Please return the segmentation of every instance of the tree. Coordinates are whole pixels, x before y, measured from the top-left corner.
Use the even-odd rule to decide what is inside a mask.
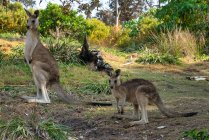
[[[86,16],[86,18],[91,18],[92,12],[95,8],[99,9],[97,8],[101,7],[100,1],[98,0],[91,0],[90,3],[86,3],[80,4],[78,8],[80,9],[77,11],[82,12],[83,10]]]
[[[144,4],[143,0],[119,0],[121,1],[115,0],[111,0],[109,5],[111,10],[112,10],[116,19],[118,18],[121,22],[127,21],[138,17],[142,12]],[[116,22],[117,24],[117,19]],[[118,6],[117,4],[118,2]]]
[[[22,3],[25,7],[33,7],[36,3],[36,1],[34,0],[12,0],[10,1],[14,1]]]
[[[115,19],[112,11],[108,9],[102,9],[104,10],[100,10],[96,13],[96,17],[100,20],[102,21],[107,25],[114,25],[115,23]]]
[[[56,4],[48,3],[47,8],[40,11],[41,12],[39,17],[40,25],[40,33],[41,31],[42,35],[46,35],[50,34],[58,38],[61,37],[65,36],[69,36],[73,38],[81,38],[81,37],[86,30],[86,22],[83,17],[84,16],[78,16],[76,11],[75,11],[68,9],[68,12],[65,8],[64,10],[63,7]]]
[[[6,8],[9,2],[9,0],[0,0],[0,1],[3,7],[4,5]]]
[[[177,27],[175,26],[182,27],[183,29],[188,28],[195,31],[205,30],[206,27],[207,29],[208,23],[207,24],[206,21],[208,13],[208,7],[209,9],[208,3],[207,5],[208,0],[164,0],[162,1],[168,3],[160,9],[158,9],[156,16],[163,21],[162,27],[163,26],[171,29]]]

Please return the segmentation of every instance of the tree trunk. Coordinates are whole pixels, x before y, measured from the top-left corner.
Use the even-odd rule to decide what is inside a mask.
[[[115,0],[116,4],[116,22],[115,20],[116,24],[115,27],[116,25],[116,30],[120,29],[119,28],[119,16],[120,14],[119,9],[118,5],[119,7],[118,0]]]
[[[8,7],[7,6],[7,0],[2,0],[2,6]]]

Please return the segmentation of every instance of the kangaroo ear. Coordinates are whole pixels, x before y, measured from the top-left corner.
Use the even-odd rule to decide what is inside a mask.
[[[111,77],[112,75],[112,71],[108,70],[106,71],[105,71],[108,76]]]
[[[118,69],[115,71],[117,77],[120,75],[121,71],[122,70]]]
[[[39,16],[39,10],[35,10],[34,15],[36,18]]]
[[[24,8],[25,11],[28,16],[31,17],[32,15],[29,11]]]

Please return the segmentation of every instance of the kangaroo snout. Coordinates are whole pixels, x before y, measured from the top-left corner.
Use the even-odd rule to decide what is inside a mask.
[[[29,28],[31,27],[27,25],[28,26],[26,26],[28,30]]]
[[[110,86],[111,89],[113,89],[113,86]]]

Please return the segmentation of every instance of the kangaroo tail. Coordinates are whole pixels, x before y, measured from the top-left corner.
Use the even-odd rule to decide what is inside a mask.
[[[55,83],[54,84],[53,82],[52,87],[61,99],[65,102],[70,104],[79,105],[84,105],[99,106],[111,106],[112,104],[113,103],[107,102],[90,102],[80,101],[76,100],[74,96],[73,97],[72,93],[68,94],[66,93],[58,82]]]
[[[169,109],[165,107],[159,95],[157,94],[156,98],[153,100],[152,100],[157,106],[161,112],[163,114],[168,117],[172,117],[170,118],[175,117],[188,117],[196,115],[198,112],[193,112],[185,113],[181,113],[169,110]]]
[[[52,88],[54,89],[60,99],[61,98],[64,102],[68,103],[73,104],[77,101],[75,101],[75,97],[71,94],[68,94],[66,93],[58,82],[52,84]]]

